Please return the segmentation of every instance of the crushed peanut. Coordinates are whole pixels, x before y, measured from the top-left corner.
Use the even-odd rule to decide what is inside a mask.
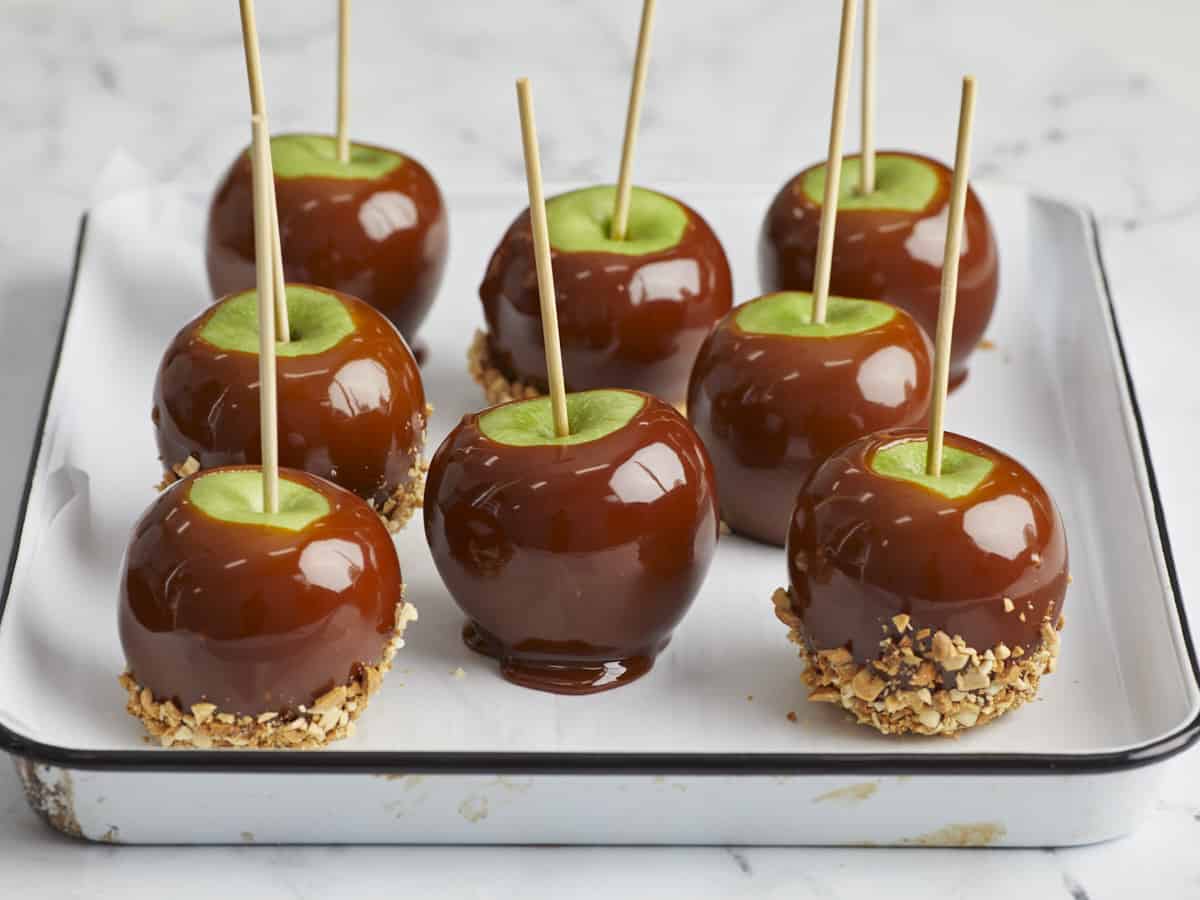
[[[863,666],[852,679],[852,688],[855,695],[860,699],[869,703],[875,701],[884,690],[886,683],[868,668]]]
[[[487,403],[491,405],[514,400],[529,399],[541,396],[542,392],[535,386],[526,384],[516,379],[510,380],[493,365],[490,355],[486,333],[477,330],[467,353],[468,369],[471,376],[483,389]]]
[[[426,428],[423,427],[413,450],[415,459],[404,481],[396,486],[390,496],[378,506],[374,499],[368,500],[368,505],[375,510],[391,533],[396,533],[406,525],[415,511],[422,507],[426,476],[428,464],[421,455],[426,440]],[[170,465],[155,489],[161,492],[177,481],[185,478],[200,470],[200,463],[191,455],[183,463]],[[425,426],[433,412],[433,406],[425,404]]]
[[[156,491],[161,492],[165,490],[177,481],[182,480],[200,470],[199,460],[190,455],[183,462],[170,465],[160,481],[155,487]]]
[[[428,463],[419,455],[410,470],[404,483],[400,484],[378,510],[374,501],[369,501],[369,505],[378,513],[390,532],[396,533],[406,525],[415,511],[422,507]]]
[[[542,390],[536,386],[515,378],[510,379],[494,365],[491,358],[486,333],[477,330],[467,352],[468,371],[472,379],[483,389],[488,406],[515,400],[532,399],[543,395]],[[686,416],[686,404],[677,402],[672,404],[682,415]]]
[[[404,646],[403,635],[409,622],[417,620],[417,609],[411,604],[402,601],[397,605],[394,634],[384,649],[382,661],[375,665],[361,665],[359,673],[346,684],[337,685],[316,699],[310,709],[300,706],[297,714],[269,711],[253,716],[221,712],[210,702],[194,703],[186,717],[171,700],[156,701],[150,689],[137,684],[133,672],[125,672],[119,680],[128,693],[127,711],[143,723],[151,739],[156,737],[163,747],[189,747],[207,749],[214,747],[315,749],[354,733],[354,720],[367,708],[369,697],[378,690],[396,652]]]
[[[1041,623],[1039,644],[1027,653],[1020,645],[1011,649],[1002,642],[979,653],[959,636],[923,627],[913,635],[900,628],[901,637],[882,641],[879,658],[860,665],[845,647],[818,651],[809,644],[800,620],[793,611],[789,592],[781,587],[773,595],[776,616],[789,628],[789,638],[800,647],[800,654],[807,664],[801,678],[809,690],[809,701],[836,703],[854,715],[857,721],[887,734],[955,735],[965,729],[989,722],[1035,697],[1042,674],[1054,672],[1060,645],[1059,630],[1047,619]]]

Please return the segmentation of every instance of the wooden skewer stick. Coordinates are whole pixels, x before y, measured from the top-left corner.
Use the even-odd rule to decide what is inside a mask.
[[[831,272],[833,243],[836,222],[842,162],[842,141],[849,83],[857,0],[843,0],[837,67],[826,171],[825,187],[819,227],[817,254],[814,273],[812,322],[816,324],[825,324]]]
[[[553,418],[556,435],[563,438],[570,434],[557,319],[556,299],[542,181],[540,159],[530,84],[527,78],[520,78],[516,82],[536,265],[544,343]]]
[[[875,191],[875,138],[874,134],[876,81],[875,74],[877,28],[876,23],[876,0],[864,0],[863,15],[863,47],[861,81],[861,147],[859,192],[863,194],[869,194]]]
[[[287,344],[290,340],[290,328],[285,279],[282,260],[281,241],[276,196],[275,181],[273,172],[268,180],[269,194],[269,212],[271,223],[271,267],[273,279],[276,334],[278,342]]]
[[[350,151],[348,129],[348,77],[349,55],[350,0],[339,0],[338,62],[337,103],[337,158],[340,163],[349,163]]]
[[[970,160],[970,148],[976,89],[974,77],[969,75],[963,78],[954,173],[947,227],[935,345],[933,387],[927,444],[926,473],[931,476],[940,476],[942,467],[945,405],[947,396],[961,244]]]
[[[252,115],[265,116],[265,95],[261,70],[261,61],[253,0],[239,0],[241,17],[243,43],[250,96]],[[274,183],[272,177],[270,187],[270,208],[272,224],[271,244],[272,252],[272,263],[275,285],[276,330],[282,341],[286,342],[291,338],[286,301],[286,294],[283,289],[284,279]]]
[[[259,388],[263,497],[263,511],[274,515],[279,509],[279,492],[275,333],[272,297],[274,288],[271,249],[270,183],[273,178],[269,137],[266,120],[261,114],[253,114],[252,119],[252,161],[259,339]]]
[[[241,17],[243,43],[249,86],[252,115],[265,116],[265,100],[261,70],[261,65],[254,6],[253,0],[239,0]]]
[[[627,109],[624,137],[614,209],[610,235],[613,240],[625,240],[627,231],[632,187],[632,165],[648,65],[649,49],[654,20],[655,0],[644,0],[632,82]]]

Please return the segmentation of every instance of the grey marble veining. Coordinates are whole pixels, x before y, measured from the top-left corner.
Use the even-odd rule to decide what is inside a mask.
[[[1187,0],[1086,3],[881,0],[879,145],[952,155],[959,75],[972,70],[980,80],[974,174],[1012,181],[1093,207],[1101,224],[1106,259],[1164,494],[1185,595],[1200,595],[1200,516],[1190,499],[1200,495],[1194,444],[1200,401],[1184,389],[1200,316],[1194,297],[1200,236],[1199,73],[1187,34],[1200,34],[1200,12]],[[430,896],[515,896],[536,872],[548,896],[860,897],[885,885],[893,896],[1120,898],[1152,888],[1163,897],[1200,896],[1200,754],[1172,762],[1156,809],[1134,837],[1111,845],[1057,852],[710,849],[211,849],[192,851],[83,847],[48,832],[27,812],[12,770],[0,764],[0,895],[138,897],[126,884],[135,877],[148,894],[169,877],[175,897],[205,896],[235,882],[256,896],[327,897],[332,883],[370,897],[398,889]],[[7,398],[0,500],[0,546],[5,546],[65,288],[76,224],[98,173],[116,150],[125,150],[163,179],[212,184],[247,139],[247,101],[235,4],[171,0],[156,3],[9,1],[0,6],[0,189],[9,217],[0,234],[0,396]],[[422,159],[447,189],[518,180],[523,175],[511,80],[520,73],[534,79],[545,173],[552,180],[585,182],[614,179],[637,15],[637,2],[360,3],[354,18],[351,122],[355,137],[400,148]],[[746,202],[764,207],[775,185],[824,153],[838,4],[665,0],[660,7],[636,167],[637,180],[748,184]],[[268,103],[274,130],[329,129],[334,112],[334,4],[329,0],[258,0]],[[1041,815],[1036,798],[1012,798]]]

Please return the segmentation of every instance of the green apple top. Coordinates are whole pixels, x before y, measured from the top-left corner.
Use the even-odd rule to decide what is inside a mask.
[[[927,439],[910,439],[897,442],[876,451],[869,464],[876,474],[889,478],[916,484],[948,499],[958,499],[969,495],[982,484],[994,468],[994,462],[986,457],[951,446],[944,446],[941,476],[933,476],[926,473]]]
[[[870,331],[890,322],[897,314],[896,308],[880,301],[846,298],[830,296],[828,303],[825,322],[821,324],[812,322],[812,296],[810,292],[789,291],[769,294],[743,304],[735,314],[735,324],[742,332],[800,338],[833,338]]]
[[[632,188],[626,240],[615,240],[610,237],[616,190],[615,186],[605,185],[581,189],[552,197],[546,203],[547,222],[551,246],[556,250],[567,253],[588,252],[630,255],[645,255],[669,250],[681,242],[688,224],[688,214],[684,207],[672,198],[650,190],[636,187]]]
[[[350,311],[336,295],[316,288],[290,284],[286,288],[291,340],[276,345],[277,356],[295,357],[319,354],[331,349],[356,330]],[[232,296],[220,302],[199,331],[199,338],[221,350],[258,354],[258,332],[257,291],[250,290]]]
[[[645,396],[626,390],[601,389],[567,394],[567,405],[570,434],[564,437],[555,435],[550,398],[546,396],[503,404],[481,414],[478,420],[479,431],[492,442],[520,447],[577,445],[597,440],[615,432],[627,425],[645,406]]]
[[[311,177],[368,180],[384,177],[404,164],[406,157],[392,151],[369,145],[350,143],[350,159],[346,163],[338,161],[336,137],[310,134],[288,134],[272,137],[271,142],[273,171],[276,177],[286,179]]]
[[[330,513],[329,501],[315,490],[281,476],[279,480],[279,512],[272,514],[263,511],[263,481],[261,469],[240,468],[228,470],[220,470],[198,476],[187,484],[188,497],[192,504],[207,516],[225,523],[272,527],[298,532]]]
[[[882,153],[876,156],[876,183],[874,192],[864,195],[858,191],[861,160],[857,157],[844,158],[839,189],[838,210],[886,210],[906,212],[920,212],[927,208],[937,194],[939,183],[939,174],[928,162],[906,155]],[[823,202],[827,167],[821,163],[802,174],[801,187],[808,200],[819,207]]]

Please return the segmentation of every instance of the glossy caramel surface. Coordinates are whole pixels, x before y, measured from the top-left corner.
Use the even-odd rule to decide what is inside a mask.
[[[681,242],[671,249],[639,256],[605,253],[552,251],[559,327],[565,379],[568,391],[621,387],[645,391],[671,403],[682,403],[694,355],[714,322],[728,311],[732,302],[732,282],[727,258],[715,234],[700,215],[682,203],[690,218]],[[511,225],[492,255],[479,291],[488,328],[490,354],[494,364],[509,378],[531,383],[546,391],[546,370],[529,212],[525,209]]]
[[[280,464],[327,478],[368,500],[385,501],[399,485],[408,483],[410,470],[420,454],[426,422],[426,402],[419,369],[412,354],[391,323],[364,302],[339,294],[355,325],[355,331],[324,352],[296,357],[277,356]],[[166,469],[194,456],[203,468],[261,462],[257,354],[218,349],[198,335],[216,305],[185,325],[167,348],[156,376],[152,414],[160,457]]]
[[[385,314],[411,342],[433,302],[442,277],[448,250],[448,222],[440,192],[430,173],[412,157],[405,157],[403,165],[375,180],[313,177],[275,179],[282,252],[286,280],[330,288],[361,298]],[[255,287],[253,208],[250,159],[244,151],[234,162],[216,190],[209,211],[206,250],[207,269],[214,298]]]
[[[519,447],[495,443],[479,432],[478,415],[467,415],[441,445],[430,466],[424,510],[426,534],[436,566],[451,595],[470,619],[463,635],[471,647],[499,658],[503,676],[517,684],[560,693],[588,693],[625,684],[644,673],[690,606],[711,562],[717,539],[718,518],[712,470],[704,450],[685,420],[671,407],[650,397],[626,427],[594,441],[568,446]]]
[[[712,458],[720,491],[722,516],[731,529],[746,536],[782,546],[785,542],[796,496],[813,467],[838,448],[871,431],[921,422],[926,416],[931,394],[931,348],[928,338],[912,318],[900,311],[889,321],[868,331],[828,338],[800,337],[745,332],[736,323],[737,308],[723,319],[699,351],[688,391],[688,416]]]
[[[909,311],[932,338],[936,331],[945,236],[952,172],[939,162],[920,155],[887,151],[887,155],[908,157],[928,164],[937,174],[938,185],[933,198],[922,211],[838,209],[830,289],[836,295],[885,301]],[[997,245],[987,215],[975,192],[969,188],[966,205],[950,370],[952,386],[966,378],[968,358],[985,334],[997,298],[999,267]],[[766,215],[759,241],[759,273],[763,291],[812,290],[821,205],[812,201],[801,188],[807,169],[788,181],[775,197]]]
[[[787,543],[793,609],[803,622],[806,635],[817,650],[847,647],[860,663],[875,657],[892,615],[909,614],[913,631],[926,628],[962,638],[981,653],[1001,642],[1028,650],[1040,643],[1041,622],[1058,620],[1069,579],[1067,542],[1059,512],[1040,482],[1011,457],[972,439],[947,432],[946,444],[993,460],[993,470],[971,494],[951,500],[922,486],[878,475],[869,468],[876,451],[903,437],[924,438],[924,432],[910,429],[867,436],[838,451],[816,470],[799,496]],[[1012,600],[1012,612],[1006,611],[1004,597]]]
[[[400,567],[389,534],[375,513],[355,496],[306,473],[283,469],[281,476],[323,494],[331,512],[299,532],[256,525],[233,524],[213,519],[188,500],[193,477],[163,491],[135,525],[122,566],[118,615],[121,642],[134,679],[160,699],[173,698],[182,709],[205,700],[225,712],[251,715],[306,706],[331,687],[347,682],[358,664],[377,664],[393,630],[402,588]]]

